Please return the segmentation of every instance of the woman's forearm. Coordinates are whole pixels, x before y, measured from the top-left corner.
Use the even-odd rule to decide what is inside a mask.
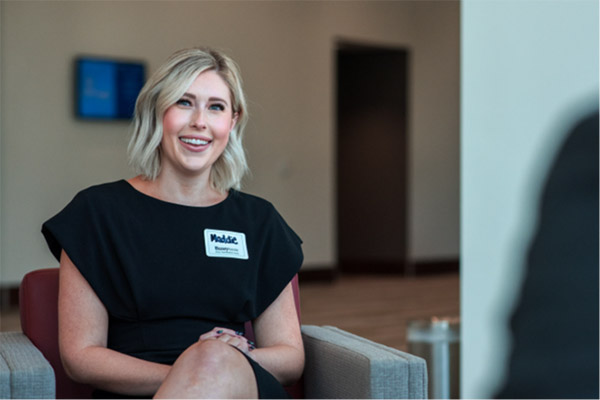
[[[142,360],[104,347],[96,346],[91,346],[81,350],[75,354],[69,355],[63,355],[63,364],[67,373],[73,380],[91,385],[102,390],[128,395],[145,395],[152,396],[158,389],[170,370],[172,366]]]
[[[301,377],[304,366],[304,351],[295,347],[287,345],[276,345],[270,347],[258,348],[250,352],[252,358],[273,375],[283,385],[289,385],[294,383]]]
[[[293,340],[289,343],[284,342],[268,344],[258,349],[255,348],[254,343],[250,342],[239,332],[226,328],[218,326],[200,336],[200,342],[210,340],[219,340],[237,349],[257,362],[264,368],[277,378],[279,382],[285,385],[292,383],[299,379],[302,373],[304,364],[304,354],[303,345],[301,340]]]

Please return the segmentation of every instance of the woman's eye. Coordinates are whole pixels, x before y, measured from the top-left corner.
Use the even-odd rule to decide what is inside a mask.
[[[218,104],[213,104],[209,106],[209,109],[212,110],[219,111],[223,111],[225,110],[225,106],[222,104],[216,103]]]
[[[181,99],[176,102],[177,105],[186,106],[192,106],[191,101],[190,101],[186,99]]]

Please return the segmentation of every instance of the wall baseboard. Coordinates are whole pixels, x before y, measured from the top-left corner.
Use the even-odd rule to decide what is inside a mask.
[[[13,310],[18,308],[19,298],[19,286],[9,287],[0,288],[0,311],[8,311]]]
[[[450,273],[459,273],[460,269],[460,262],[458,258],[450,258],[446,259],[418,260],[411,262],[404,263],[398,262],[385,262],[377,261],[369,262],[365,261],[348,263],[326,267],[315,267],[308,270],[302,270],[298,273],[300,282],[331,282],[335,280],[342,274],[384,274],[411,276],[421,276]]]
[[[298,274],[299,283],[312,282],[326,282],[330,283],[334,281],[338,278],[339,274],[339,270],[335,267],[318,267],[305,270],[300,270]]]
[[[448,259],[424,260],[419,261],[415,261],[407,267],[407,274],[413,274],[418,276],[425,275],[447,273],[460,273],[460,262],[459,258],[450,258]],[[412,267],[412,271],[410,270]]]

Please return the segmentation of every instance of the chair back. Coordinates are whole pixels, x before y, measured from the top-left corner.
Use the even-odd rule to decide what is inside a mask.
[[[68,377],[63,367],[59,353],[58,336],[58,302],[59,268],[53,268],[36,270],[26,274],[22,281],[19,292],[19,300],[21,324],[22,331],[41,352],[54,369],[56,380],[56,398],[91,398],[93,387],[78,383]],[[292,284],[297,313],[300,320],[300,307],[298,283],[297,275],[292,279]],[[285,388],[293,397],[300,398],[303,394],[303,384],[299,383]],[[254,340],[254,334],[251,322],[246,322],[246,335],[250,340]]]
[[[92,390],[91,386],[78,383],[70,379],[63,368],[59,352],[58,339],[58,268],[34,270],[25,275],[21,283],[19,294],[19,301],[21,324],[22,331],[42,353],[54,369],[56,381],[56,398],[91,398]]]

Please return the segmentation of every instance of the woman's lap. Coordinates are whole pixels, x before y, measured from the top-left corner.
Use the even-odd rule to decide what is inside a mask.
[[[263,368],[255,361],[240,350],[234,347],[228,347],[228,348],[237,350],[244,358],[233,356],[238,362],[245,359],[251,368],[258,393],[258,397],[267,399],[278,398],[289,398],[288,394],[276,378]],[[180,356],[174,365],[178,367],[177,372],[170,377],[170,382],[167,383],[167,388],[172,387],[179,388],[178,381],[179,379],[187,381],[194,364],[189,361],[195,354],[190,355],[188,349],[182,355],[186,354],[187,360],[179,361],[182,357]],[[95,390],[93,394],[93,398],[147,398],[150,396],[129,396],[110,392],[102,390]],[[257,393],[250,386],[253,384],[248,380],[248,376],[241,365],[236,365],[232,369],[242,371],[241,375],[247,375],[242,379],[235,379],[236,383],[241,382],[247,382],[242,384],[248,386],[237,389],[247,393]],[[185,397],[180,393],[176,393],[168,390],[162,392],[169,397]],[[223,374],[223,369],[214,369],[221,378]],[[165,381],[169,381],[169,376]],[[251,397],[247,395],[243,397]]]

